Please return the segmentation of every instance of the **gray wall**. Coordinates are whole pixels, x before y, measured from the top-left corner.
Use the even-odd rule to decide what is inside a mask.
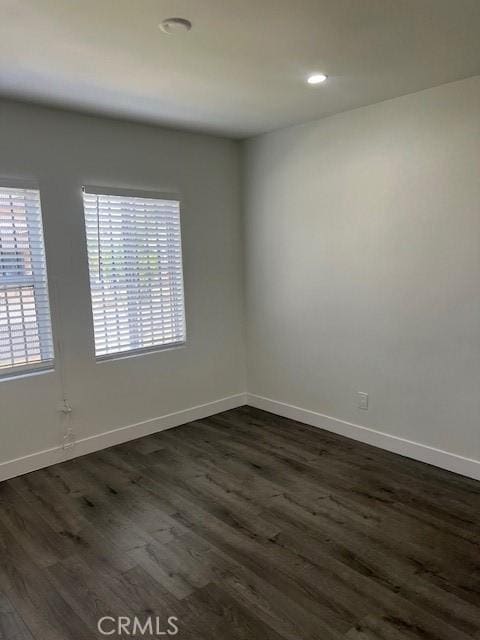
[[[60,340],[67,397],[73,408],[72,425],[78,439],[222,398],[245,390],[242,271],[239,199],[239,149],[237,143],[214,137],[190,134],[3,101],[0,105],[0,177],[36,177],[40,182],[50,285],[55,289],[54,322],[56,337]],[[180,191],[182,198],[182,232],[186,304],[187,347],[125,359],[96,364],[93,353],[93,337],[81,189],[83,183],[164,191]],[[62,429],[56,406],[62,395],[58,372],[61,363],[57,362],[56,371],[0,382],[0,462],[61,445]]]
[[[246,265],[248,369],[248,392],[480,460],[480,81],[477,77],[252,139],[245,147]],[[370,409],[366,412],[357,408],[357,390],[370,393]]]

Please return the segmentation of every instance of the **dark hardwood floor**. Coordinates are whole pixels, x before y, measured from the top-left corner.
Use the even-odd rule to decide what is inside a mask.
[[[167,617],[176,616],[180,639],[404,640],[447,640],[480,639],[480,483],[248,407],[244,407],[4,482],[0,487],[0,638],[10,640],[89,640],[106,637],[97,630],[98,618],[124,616],[146,623],[149,616],[160,618],[159,630],[168,630]],[[108,618],[103,628],[110,633],[115,622]]]

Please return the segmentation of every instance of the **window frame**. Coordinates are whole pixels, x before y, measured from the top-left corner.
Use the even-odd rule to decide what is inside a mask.
[[[6,381],[46,372],[54,372],[56,363],[56,348],[54,330],[54,321],[52,303],[52,292],[48,270],[48,262],[46,248],[46,239],[44,215],[41,188],[39,183],[36,179],[8,178],[2,176],[0,179],[0,188],[16,190],[37,191],[38,193],[40,213],[40,225],[42,236],[43,251],[45,278],[45,287],[47,295],[48,305],[48,315],[50,323],[50,330],[52,357],[38,362],[32,362],[23,364],[0,368],[0,381]],[[18,279],[12,278],[11,281],[12,288],[16,288],[12,285],[18,284],[18,290],[22,285],[21,278],[25,285],[30,284],[34,291],[36,283],[40,280],[33,272],[31,276],[20,276]],[[40,335],[46,331],[45,327],[41,328],[39,325],[39,348],[41,353],[44,348],[40,339]],[[27,226],[29,222],[27,218]]]
[[[82,202],[84,219],[85,243],[87,253],[90,302],[90,310],[92,322],[93,351],[96,364],[137,357],[186,347],[187,342],[187,333],[185,283],[185,275],[183,249],[183,230],[182,219],[183,201],[179,191],[156,191],[135,188],[115,187],[110,187],[88,184],[84,184],[81,189]],[[113,196],[173,201],[178,202],[179,210],[180,244],[180,252],[182,275],[182,280],[184,340],[118,351],[106,354],[97,355],[96,351],[93,309],[92,286],[90,271],[90,259],[88,255],[88,247],[85,210],[83,197],[85,193],[91,195]]]

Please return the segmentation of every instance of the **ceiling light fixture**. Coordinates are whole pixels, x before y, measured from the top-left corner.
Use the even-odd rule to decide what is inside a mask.
[[[172,17],[164,20],[159,24],[159,28],[165,33],[171,35],[190,31],[192,27],[192,22],[184,18]]]
[[[316,74],[311,74],[307,79],[308,84],[314,85],[323,83],[327,78],[327,75],[326,75],[322,73],[314,73]]]

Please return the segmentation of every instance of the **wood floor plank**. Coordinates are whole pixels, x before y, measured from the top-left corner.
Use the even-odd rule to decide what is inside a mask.
[[[101,638],[96,626],[99,616],[159,617],[165,624],[170,615],[178,618],[179,639],[192,640],[480,640],[480,483],[250,407],[242,407],[0,483],[0,640],[82,640]]]
[[[33,636],[18,612],[7,597],[0,592],[0,640],[33,640]]]

